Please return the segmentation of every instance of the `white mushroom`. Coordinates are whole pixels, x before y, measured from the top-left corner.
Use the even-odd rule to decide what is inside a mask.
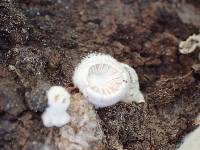
[[[133,91],[129,89],[135,89],[137,90],[132,93],[134,93],[139,90],[139,85],[137,75],[134,70],[130,70],[129,66],[124,64],[120,63],[112,57],[108,55],[103,54],[99,54],[93,53],[95,54],[90,54],[82,60],[80,64],[76,67],[73,78],[74,83],[80,90],[87,99],[97,107],[104,107],[112,105],[116,103],[121,100],[126,99],[127,96],[128,102],[132,101],[141,102],[141,100],[134,98],[130,100],[130,91],[132,92]],[[134,75],[131,74],[134,72]]]
[[[70,95],[63,87],[59,86],[53,86],[47,91],[48,105],[48,106],[45,111],[42,115],[43,124],[47,127],[51,127],[53,126],[60,127],[69,122],[70,117],[66,111],[69,106],[70,102]]]
[[[134,101],[138,103],[140,103],[145,102],[144,97],[140,90],[138,78],[137,74],[134,69],[129,66],[125,64],[122,64],[126,70],[130,78],[129,91],[127,94],[126,98],[121,101],[128,103]]]
[[[196,35],[197,34],[194,34],[190,36],[184,41],[181,41],[179,45],[179,52],[183,54],[187,54],[193,52],[198,46],[200,49],[200,34]]]

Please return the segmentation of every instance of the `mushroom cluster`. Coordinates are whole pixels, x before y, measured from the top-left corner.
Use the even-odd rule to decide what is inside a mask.
[[[134,102],[132,101],[139,103],[144,102],[144,97],[140,90],[139,84],[138,77],[134,69],[126,64],[118,62],[118,61],[109,55],[93,53],[84,58],[81,62],[76,68],[73,77],[73,82],[80,90],[86,98],[86,99],[97,107],[103,107],[110,106],[117,103],[117,102],[122,101],[127,103]],[[60,127],[64,125],[70,121],[70,117],[66,111],[69,106],[70,102],[70,94],[63,87],[59,86],[53,86],[47,91],[48,105],[45,111],[42,115],[43,124],[47,127],[51,127],[53,126]]]
[[[109,55],[93,53],[84,58],[81,62],[76,68],[73,77],[73,82],[80,90],[87,99],[97,107],[104,107],[112,105],[120,101],[129,102],[135,101],[136,103],[144,102],[144,98],[139,88],[139,84],[138,77],[134,69],[127,65],[119,62],[115,59]]]

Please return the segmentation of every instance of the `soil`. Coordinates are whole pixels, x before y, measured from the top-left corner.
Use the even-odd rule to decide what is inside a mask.
[[[106,139],[106,150],[175,150],[185,135],[197,127],[195,120],[200,111],[200,66],[199,53],[198,49],[193,53],[186,55],[179,54],[178,48],[179,42],[186,39],[190,34],[199,33],[200,23],[200,0],[156,0],[60,0],[0,0],[0,149],[5,150],[38,150],[46,141],[46,137],[58,134],[58,128],[49,129],[43,126],[40,116],[46,106],[45,91],[50,85],[62,85],[69,89],[73,87],[71,79],[74,68],[80,61],[82,57],[91,52],[99,52],[109,54],[118,60],[135,68],[140,80],[141,90],[144,94],[146,103],[142,104],[129,104],[119,103],[113,106],[96,110],[102,122],[102,126]]]

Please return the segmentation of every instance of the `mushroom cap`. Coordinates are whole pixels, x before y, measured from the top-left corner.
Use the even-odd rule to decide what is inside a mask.
[[[66,89],[60,86],[52,86],[47,92],[48,104],[49,106],[61,108],[61,107],[65,108],[65,109],[69,107],[70,101],[70,95]]]
[[[138,76],[136,72],[133,68],[126,64],[122,63],[120,64],[124,67],[128,74],[132,83],[133,83],[137,82],[138,84],[138,79],[139,81]],[[139,88],[139,87],[138,86],[138,88]]]
[[[93,104],[98,107],[103,107],[112,105],[116,103],[125,97],[129,87],[129,83],[130,79],[126,71],[122,65],[116,60],[112,57],[108,55],[102,54],[90,54],[82,60],[80,64],[76,67],[73,78],[74,83],[87,98]]]

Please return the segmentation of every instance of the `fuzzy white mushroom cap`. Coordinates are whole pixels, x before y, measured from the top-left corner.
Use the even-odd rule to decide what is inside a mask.
[[[111,56],[103,54],[98,54],[94,53],[96,54],[91,54],[84,58],[81,62],[76,68],[74,73],[73,80],[74,83],[87,98],[88,100],[98,107],[103,107],[108,106],[114,104],[124,97],[126,94],[127,89],[128,91],[128,77],[122,66],[113,58]]]
[[[130,86],[131,79],[127,71],[122,63],[120,63],[112,57],[109,55],[102,54],[98,54],[94,53],[95,54],[90,54],[82,60],[80,64],[76,67],[73,78],[73,83],[74,81],[75,86],[77,86],[87,99],[97,107],[104,107],[112,105],[125,98],[126,97],[129,90]],[[138,78],[136,73],[134,71],[135,75],[134,73],[135,78],[132,80],[136,80],[136,82],[138,82]]]
[[[53,126],[60,127],[69,122],[70,117],[66,111],[69,106],[70,102],[70,95],[66,89],[60,86],[53,86],[47,91],[48,105],[48,106],[45,111],[42,115],[43,124],[47,127],[51,127]]]
[[[177,150],[199,150],[200,148],[200,126],[197,127],[199,128],[197,128],[192,132],[190,134],[186,136],[182,144]]]

